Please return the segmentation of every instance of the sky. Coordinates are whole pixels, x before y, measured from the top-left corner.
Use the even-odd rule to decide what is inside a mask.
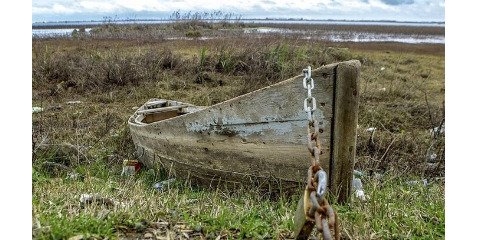
[[[101,20],[106,18],[119,20],[128,19],[167,19],[173,12],[178,10],[182,13],[193,12],[206,12],[221,11],[225,13],[233,13],[242,18],[293,18],[316,19],[353,20],[381,20],[404,21],[426,21],[445,22],[445,0],[261,0],[257,1],[245,0],[230,1],[194,0],[32,0],[32,22],[57,21],[78,21]]]

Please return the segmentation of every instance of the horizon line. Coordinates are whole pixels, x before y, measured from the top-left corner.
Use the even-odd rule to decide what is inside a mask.
[[[32,22],[32,24],[37,23],[54,23],[85,22],[106,22],[104,21],[114,22],[127,21],[125,22],[144,21],[209,21],[213,20],[218,21],[232,21],[255,20],[265,20],[288,21],[320,21],[343,22],[383,22],[406,23],[440,23],[445,24],[445,21],[431,21],[424,20],[420,21],[408,20],[388,20],[384,19],[382,20],[360,19],[355,20],[349,19],[323,19],[301,18],[297,18],[293,17],[289,18],[284,18],[267,17],[263,18],[250,18],[228,19],[209,18],[199,19],[176,19],[154,18],[133,19],[131,18],[120,19],[110,20],[96,20],[92,19],[88,20],[68,20],[46,21],[40,21]],[[103,18],[108,18],[107,16]]]

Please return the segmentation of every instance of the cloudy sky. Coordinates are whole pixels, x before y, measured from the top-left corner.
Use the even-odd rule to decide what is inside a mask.
[[[245,0],[162,0],[32,0],[32,22],[47,21],[84,20],[101,20],[106,17],[121,19],[157,19],[166,18],[174,11],[179,10],[184,13],[190,11],[194,12],[215,11],[230,12],[239,15],[243,18],[263,18],[268,17],[293,18],[351,20],[384,20],[407,21],[445,21],[445,0],[261,0],[257,1]]]

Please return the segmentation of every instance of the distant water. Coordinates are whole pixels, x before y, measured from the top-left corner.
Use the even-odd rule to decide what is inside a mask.
[[[75,30],[79,31],[79,28],[60,28],[50,29],[46,28],[48,29],[32,29],[32,37],[68,37],[72,36],[73,31]],[[88,32],[92,29],[90,28],[86,28],[85,31]]]
[[[260,27],[256,28],[245,28],[243,33],[248,34],[262,35],[265,34],[304,35],[303,38],[337,42],[393,42],[418,44],[419,43],[446,44],[444,35],[417,35],[395,34],[364,32],[328,31],[318,32],[306,32],[303,30],[294,30],[283,28]],[[105,22],[84,21],[86,22],[56,22],[32,23],[32,37],[38,38],[47,37],[70,37],[73,31],[86,26],[85,30],[88,34],[92,27],[105,24]],[[305,24],[353,25],[370,25],[393,26],[440,27],[444,27],[444,23],[414,22],[384,22],[362,21],[337,21],[315,20],[306,20],[302,21],[294,20],[242,20],[242,22],[257,23],[270,23]],[[173,21],[161,20],[156,20],[152,21],[123,21],[109,22],[115,24],[154,24],[169,23]],[[205,36],[200,39],[205,40],[216,38]],[[180,39],[172,36],[165,39]],[[181,37],[181,39],[189,39],[187,38]]]
[[[250,34],[265,34],[272,33],[289,35],[298,34],[309,35],[302,37],[306,39],[312,39],[336,42],[394,42],[418,44],[422,43],[445,44],[445,37],[438,35],[417,35],[395,34],[364,32],[335,31],[328,31],[306,32],[302,30],[294,30],[282,28],[259,27],[257,28],[245,28],[243,32]]]
[[[275,23],[282,24],[280,23],[289,24],[308,24],[351,25],[369,25],[392,26],[405,26],[444,27],[446,23],[442,22],[413,22],[379,21],[357,21],[335,20],[287,20],[253,19],[243,19],[239,22],[250,23]],[[158,24],[175,22],[172,20],[121,20],[119,21],[71,21],[49,22],[36,22],[32,24],[32,28],[47,28],[63,26],[75,26],[80,27],[85,25],[90,26],[100,25],[108,23],[109,24]],[[212,22],[220,22],[224,20],[212,20]],[[228,22],[238,22],[235,20],[231,20]]]

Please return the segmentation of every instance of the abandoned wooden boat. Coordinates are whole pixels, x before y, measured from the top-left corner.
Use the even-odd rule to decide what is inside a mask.
[[[310,155],[307,149],[307,115],[303,108],[303,102],[308,93],[303,87],[303,76],[299,75],[287,80],[211,106],[204,107],[167,99],[150,99],[131,116],[128,122],[133,141],[137,148],[139,160],[144,164],[152,166],[160,166],[173,175],[204,184],[216,183],[222,181],[233,183],[268,183],[271,188],[271,180],[278,186],[305,181],[306,171],[310,164]],[[314,117],[319,122],[322,147],[321,166],[333,177],[332,171],[352,171],[352,166],[343,166],[334,161],[338,158],[347,158],[354,163],[354,152],[351,154],[351,146],[355,147],[357,119],[357,82],[360,63],[354,60],[323,66],[312,71],[311,75],[315,83],[312,93],[318,103]],[[342,141],[333,136],[347,136]],[[339,153],[343,147],[347,153]]]

